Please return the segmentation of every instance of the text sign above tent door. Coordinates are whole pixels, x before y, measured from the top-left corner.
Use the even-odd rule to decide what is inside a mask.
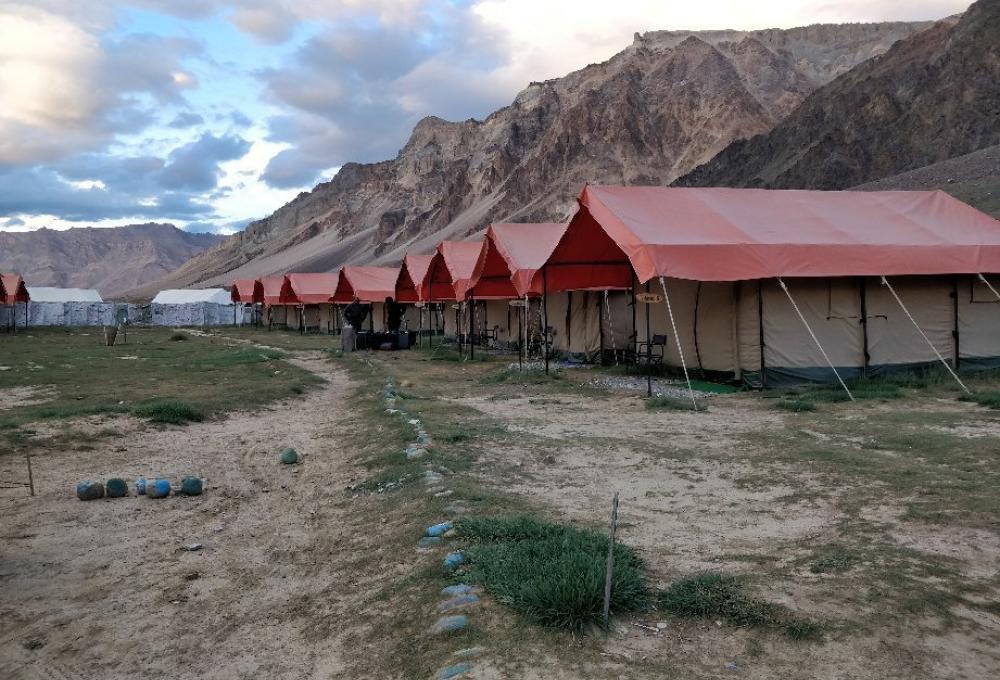
[[[636,302],[651,304],[663,302],[663,297],[661,294],[647,293],[636,293],[635,298]]]
[[[512,307],[525,307],[526,305],[525,301],[523,300],[513,300],[509,301],[509,306]]]

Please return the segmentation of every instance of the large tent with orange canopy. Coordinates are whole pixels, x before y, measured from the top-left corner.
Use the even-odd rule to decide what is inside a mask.
[[[254,281],[253,302],[262,305],[264,320],[269,328],[276,323],[287,326],[289,319],[288,306],[281,303],[280,298],[285,279],[283,275],[262,276]]]
[[[16,331],[17,321],[17,304],[24,304],[24,324],[26,328],[28,321],[27,305],[30,301],[30,296],[26,286],[21,276],[14,273],[0,274],[0,304],[10,307],[8,328]]]
[[[255,279],[238,279],[233,281],[230,290],[230,295],[232,302],[236,305],[243,305],[245,308],[250,306],[250,323],[254,325],[259,324],[258,310],[255,305],[253,296],[255,283]]]
[[[444,312],[444,332],[445,336],[462,337],[468,330],[466,298],[482,246],[482,240],[475,241],[443,241],[437,246],[423,283],[421,294],[427,302],[453,303],[454,314]]]
[[[288,328],[305,331],[313,328],[319,332],[333,333],[338,324],[334,304],[330,301],[336,290],[339,278],[339,272],[331,273],[290,273],[285,275],[279,296],[279,303],[295,309],[294,313],[289,315]]]
[[[330,299],[336,304],[347,305],[356,297],[362,302],[372,305],[369,317],[369,330],[382,331],[386,329],[385,308],[385,298],[396,296],[396,283],[399,276],[399,267],[358,266],[345,266],[340,270],[336,289]],[[412,323],[412,319],[407,316],[407,321]]]
[[[544,268],[549,291],[629,286],[639,293],[638,339],[658,336],[664,363],[740,379],[754,385],[841,380],[943,362],[949,370],[1000,364],[1000,297],[990,275],[1000,273],[1000,222],[939,191],[899,191],[877,192],[586,186],[580,196],[579,209]]]
[[[428,305],[422,296],[422,284],[426,276],[434,254],[407,254],[404,258],[398,273],[395,289],[395,301],[408,305],[413,305],[407,311],[407,317],[412,324],[415,319],[417,328],[422,332],[425,324],[425,318],[430,331],[434,332],[441,328],[440,317],[433,305]],[[416,310],[411,313],[410,309]]]

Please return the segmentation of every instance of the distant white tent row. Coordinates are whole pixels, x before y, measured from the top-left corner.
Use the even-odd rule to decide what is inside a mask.
[[[251,312],[242,305],[236,305],[232,302],[230,291],[221,288],[209,289],[170,289],[161,291],[154,297],[151,307],[151,324],[159,326],[197,326],[242,325],[251,322]]]
[[[47,287],[27,287],[31,302],[46,303],[89,302],[95,302],[100,303],[104,301],[98,290],[90,289]]]

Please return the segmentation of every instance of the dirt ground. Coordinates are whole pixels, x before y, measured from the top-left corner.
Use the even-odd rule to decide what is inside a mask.
[[[295,361],[328,381],[303,398],[278,403],[262,412],[236,413],[224,419],[182,427],[153,428],[125,415],[86,419],[90,426],[119,430],[118,440],[89,452],[72,451],[35,458],[36,498],[7,489],[3,501],[0,624],[0,677],[13,679],[162,677],[167,678],[330,678],[346,666],[339,628],[329,619],[343,607],[351,589],[335,588],[337,544],[351,531],[343,507],[332,502],[356,472],[348,455],[336,445],[350,381],[318,355]],[[189,473],[204,477],[207,491],[200,497],[171,496],[161,501],[139,496],[83,503],[67,492],[82,478],[164,476],[176,481]],[[306,456],[303,466],[281,466],[277,452],[290,445]],[[204,546],[195,552],[183,549],[194,542]]]

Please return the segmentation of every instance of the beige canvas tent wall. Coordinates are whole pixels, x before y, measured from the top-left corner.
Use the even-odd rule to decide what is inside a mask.
[[[937,365],[939,356],[960,370],[1000,365],[1000,298],[980,277],[1000,283],[1000,223],[939,192],[841,192],[587,187],[581,197],[581,208],[551,259],[557,288],[568,284],[559,278],[584,277],[589,284],[623,281],[626,263],[635,275],[634,292],[659,296],[654,302],[637,304],[637,342],[655,334],[665,337],[664,364],[687,367],[711,376],[740,378],[753,385],[774,385],[878,375],[893,370]],[[591,264],[588,271],[575,266],[583,257]]]

